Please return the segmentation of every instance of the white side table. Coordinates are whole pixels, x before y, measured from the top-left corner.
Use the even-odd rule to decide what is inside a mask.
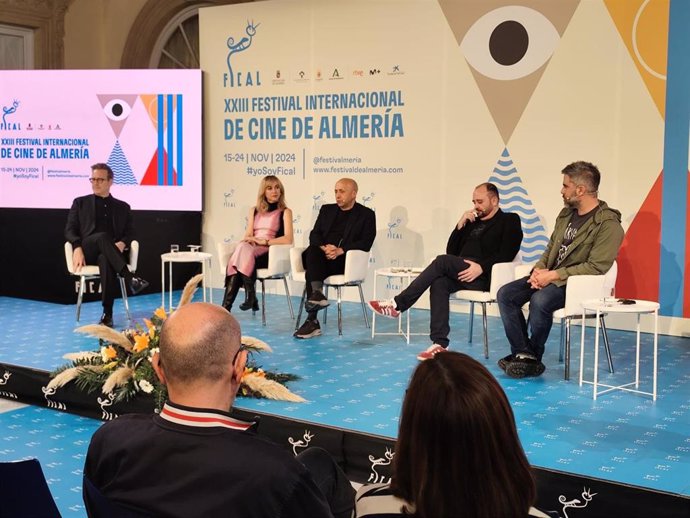
[[[207,289],[207,274],[211,276],[211,264],[212,254],[203,252],[198,252],[185,251],[181,252],[172,252],[161,254],[161,289],[162,305],[165,310],[165,303],[166,285],[165,280],[166,262],[168,266],[168,311],[172,311],[172,267],[173,263],[186,263],[199,262],[202,266],[202,285],[203,301],[206,302],[206,293],[208,288],[209,300],[212,304],[212,293],[211,278],[209,280]]]
[[[641,300],[634,300],[634,304],[623,304],[614,298],[587,300],[583,304],[583,322],[581,334],[580,363],[580,371],[579,384],[588,383],[593,385],[593,399],[596,400],[598,395],[615,390],[622,390],[651,396],[655,402],[657,394],[657,371],[658,349],[658,310],[660,306],[657,302]],[[636,335],[636,355],[635,378],[633,382],[615,386],[601,383],[598,380],[599,341],[600,317],[601,313],[637,314]],[[653,349],[653,383],[652,392],[639,391],[640,352],[640,317],[644,314],[653,314],[654,318]],[[585,330],[584,321],[585,313],[596,312],[596,329],[594,351],[594,368],[593,381],[583,380]],[[604,390],[598,390],[600,386],[607,388]],[[630,388],[633,384],[635,388]]]
[[[403,287],[409,286],[410,282],[422,272],[424,268],[416,267],[389,267],[385,268],[375,269],[374,299],[377,299],[377,283],[379,276],[387,279],[394,278],[398,278],[402,279]],[[405,312],[406,322],[406,330],[403,330],[402,323],[402,315],[398,315],[398,328],[397,332],[376,332],[375,326],[377,313],[374,311],[372,317],[372,339],[377,335],[387,335],[402,336],[406,338],[407,344],[410,344],[410,335],[424,335],[427,333],[410,333],[410,315],[409,310]]]

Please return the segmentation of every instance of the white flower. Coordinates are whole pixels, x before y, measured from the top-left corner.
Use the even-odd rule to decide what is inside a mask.
[[[107,349],[105,346],[100,348],[100,352],[102,360],[103,363],[107,363],[110,359],[107,354],[106,349]]]
[[[152,384],[146,380],[141,379],[138,383],[140,389],[145,393],[150,394],[153,390],[154,388]]]
[[[153,348],[151,349],[150,349],[148,358],[151,363],[155,354],[159,352],[159,348]]]

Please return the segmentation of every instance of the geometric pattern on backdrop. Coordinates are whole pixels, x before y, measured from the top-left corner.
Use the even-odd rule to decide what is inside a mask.
[[[548,242],[548,236],[539,216],[534,208],[533,204],[511,157],[506,147],[488,180],[497,186],[500,196],[500,205],[503,211],[516,213],[520,216],[523,234],[523,238],[520,250],[521,259],[523,263],[532,263],[537,261],[545,249]]]
[[[138,184],[131,167],[121,147],[119,140],[116,141],[115,145],[108,158],[107,163],[113,171],[114,181],[115,184],[124,185],[136,185]]]
[[[140,97],[145,106],[150,120],[156,130],[157,142],[153,155],[140,185],[158,185],[179,186],[183,185],[183,122],[182,95],[165,95],[159,94],[157,95],[141,95]]]
[[[438,0],[442,10],[466,60],[493,119],[506,146],[557,46],[580,0],[561,0],[557,2],[545,2],[537,0],[523,0],[520,5],[505,5],[515,3],[504,0],[486,0],[480,3],[473,0]]]

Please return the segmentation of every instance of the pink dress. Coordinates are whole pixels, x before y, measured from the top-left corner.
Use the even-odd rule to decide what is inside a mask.
[[[255,269],[255,262],[256,258],[267,253],[270,247],[244,242],[239,242],[236,247],[228,262],[226,273],[228,275],[233,275],[239,272],[248,277],[252,275]],[[281,219],[283,215],[283,210],[275,210],[262,213],[255,210],[253,229],[254,229],[253,236],[260,239],[271,239],[275,238],[280,227]]]

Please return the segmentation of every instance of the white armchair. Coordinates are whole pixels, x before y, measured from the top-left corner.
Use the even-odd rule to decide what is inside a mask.
[[[481,304],[483,328],[484,354],[485,358],[489,359],[488,333],[487,310],[487,305],[496,302],[496,296],[498,291],[502,286],[515,279],[515,268],[520,262],[519,254],[512,262],[497,263],[492,266],[491,281],[489,291],[465,290],[461,290],[451,295],[451,300],[470,302],[468,342],[472,344],[473,334],[473,330],[474,312],[475,304]]]
[[[290,315],[294,320],[294,313],[291,300],[289,288],[286,277],[290,270],[290,252],[293,247],[290,243],[282,245],[273,245],[269,247],[267,268],[258,268],[256,271],[257,280],[261,283],[261,298],[262,324],[266,326],[265,297],[265,281],[270,280],[282,280],[283,282]],[[218,243],[217,247],[219,262],[222,278],[225,278],[227,265],[229,259],[236,247],[236,242],[230,243]]]
[[[328,276],[324,281],[324,293],[328,298],[328,289],[333,286],[337,291],[338,325],[339,335],[342,335],[342,288],[348,286],[357,286],[359,290],[361,306],[367,329],[369,325],[367,312],[361,285],[366,278],[368,271],[370,253],[359,250],[349,250],[346,254],[344,274]],[[305,248],[294,247],[290,252],[291,271],[293,280],[305,282],[305,286],[299,306],[296,328],[298,330],[302,312],[306,299],[306,283],[305,270],[302,261],[302,254]],[[324,312],[324,324],[327,320],[327,308]]]
[[[79,277],[79,286],[77,303],[76,318],[78,323],[80,319],[80,311],[84,293],[86,280],[100,279],[99,267],[96,265],[86,265],[76,272],[73,266],[73,245],[69,242],[65,242],[64,247],[66,265],[69,273],[74,276]],[[128,269],[135,274],[138,265],[139,245],[138,241],[134,240],[130,243]],[[118,275],[122,298],[125,309],[128,323],[131,319],[126,289],[125,280]]]
[[[582,319],[582,303],[587,300],[608,297],[613,294],[617,277],[617,264],[615,260],[610,269],[604,275],[576,275],[569,277],[566,287],[566,296],[565,307],[553,312],[553,317],[560,320],[561,326],[559,361],[564,361],[564,378],[569,381],[570,375],[571,337],[571,320],[576,319]],[[605,314],[600,314],[600,321],[604,344],[610,372],[614,372],[608,337],[605,322]],[[533,265],[519,265],[515,270],[515,279],[529,275]],[[584,318],[596,318],[596,314],[587,314]]]

